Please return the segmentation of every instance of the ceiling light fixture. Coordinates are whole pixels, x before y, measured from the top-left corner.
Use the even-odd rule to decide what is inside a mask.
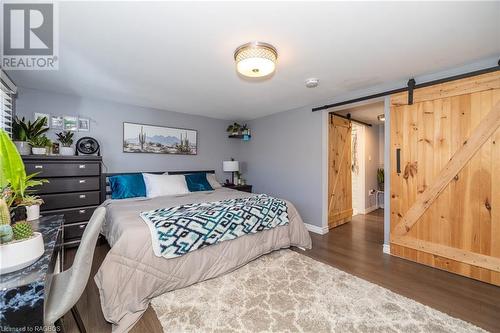
[[[235,50],[234,55],[237,70],[241,75],[254,78],[257,77],[263,77],[269,75],[275,71],[277,58],[278,54],[276,48],[267,43],[259,42],[251,42],[240,46]]]
[[[385,114],[381,114],[377,116],[377,119],[382,122],[386,121],[385,120]]]

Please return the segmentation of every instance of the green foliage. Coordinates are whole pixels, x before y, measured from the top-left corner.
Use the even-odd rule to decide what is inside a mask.
[[[10,206],[15,202],[21,202],[27,193],[26,191],[33,186],[38,186],[49,181],[42,179],[33,180],[37,173],[26,176],[24,164],[15,146],[10,138],[4,130],[0,129],[0,188],[2,191],[2,196],[7,202],[8,206]],[[8,196],[3,194],[8,192]]]
[[[40,136],[48,131],[50,129],[47,127],[47,118],[45,117],[41,118],[37,118],[33,123],[30,121],[26,122],[25,118],[20,119],[16,116],[12,124],[13,128],[13,136],[14,140],[25,141],[29,141],[35,138]]]
[[[235,122],[235,123],[232,124],[227,127],[226,131],[230,133],[232,133],[239,132],[242,128],[243,127],[239,124]]]
[[[4,225],[0,225],[0,244],[2,244],[10,242],[13,238],[13,231],[11,226],[6,224]]]
[[[40,135],[42,136],[37,136],[33,138],[28,141],[31,146],[36,147],[41,147],[39,148],[45,147],[49,147],[52,145],[52,141],[45,136],[46,135]]]
[[[73,143],[73,139],[74,133],[70,131],[64,131],[62,132],[56,133],[56,135],[58,138],[57,140],[65,147],[70,147]]]
[[[19,204],[21,206],[25,206],[40,205],[44,203],[43,198],[42,200],[39,196],[31,195],[26,195]]]
[[[16,222],[12,228],[14,239],[17,240],[27,239],[33,235],[33,230],[31,224],[28,222]]]
[[[10,225],[11,220],[10,217],[10,211],[6,201],[4,199],[0,199],[0,225]]]
[[[384,182],[384,170],[383,168],[379,168],[377,171],[377,180],[379,184],[383,184]]]

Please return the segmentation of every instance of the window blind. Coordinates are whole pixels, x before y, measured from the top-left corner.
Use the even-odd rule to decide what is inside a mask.
[[[13,105],[13,91],[9,87],[6,82],[2,79],[0,82],[0,128],[5,130],[12,137]],[[2,71],[2,78],[4,78],[4,74]]]

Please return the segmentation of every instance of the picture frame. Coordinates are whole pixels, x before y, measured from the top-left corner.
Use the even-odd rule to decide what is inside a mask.
[[[198,151],[198,130],[136,123],[123,122],[123,152],[128,153],[146,153],[163,154],[186,155],[197,155]]]
[[[63,130],[64,128],[64,121],[62,116],[52,116],[51,119],[51,128],[54,130]]]
[[[50,128],[51,122],[50,124],[51,119],[50,114],[35,112],[34,114],[34,118],[35,122],[38,118],[47,118],[47,125],[42,128]]]
[[[78,120],[78,131],[90,131],[90,119],[88,118],[83,118],[79,117]]]
[[[64,116],[63,119],[63,129],[67,131],[77,131],[78,129],[78,117],[70,116]]]

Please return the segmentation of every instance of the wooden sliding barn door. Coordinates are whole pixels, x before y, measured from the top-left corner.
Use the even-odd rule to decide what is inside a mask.
[[[328,198],[329,202],[328,209],[328,220],[329,228],[335,227],[350,221],[352,216],[352,208],[351,149],[351,121],[330,115],[329,134],[329,169]]]
[[[500,72],[493,73],[414,90],[414,105],[407,105],[407,93],[391,96],[391,254],[493,284],[500,285]]]

